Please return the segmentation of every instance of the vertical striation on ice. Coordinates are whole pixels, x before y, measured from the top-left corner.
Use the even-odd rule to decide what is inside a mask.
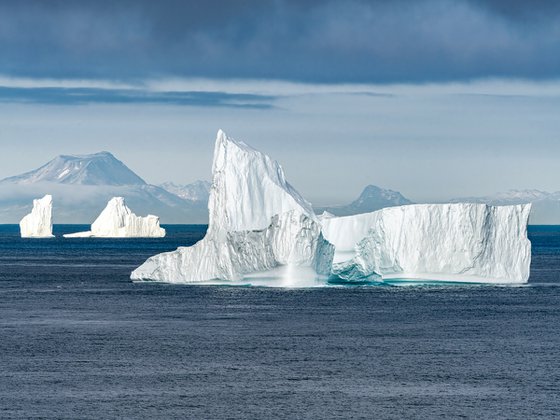
[[[175,251],[157,255],[150,258],[130,275],[133,280],[150,280],[177,283],[187,283],[214,280],[241,280],[246,274],[268,271],[281,266],[310,267],[317,276],[330,274],[334,247],[323,238],[320,225],[311,207],[286,180],[281,166],[269,157],[253,149],[244,143],[230,138],[221,129],[217,135],[214,155],[212,184],[209,201],[209,227],[205,238],[193,246],[180,248]]]
[[[91,231],[77,233],[64,235],[64,237],[70,238],[75,237],[98,237],[115,238],[138,237],[165,237],[165,229],[161,228],[158,216],[150,215],[143,217],[135,215],[127,206],[123,197],[115,197],[110,200],[105,208],[95,221],[91,224]]]
[[[20,232],[22,238],[50,238],[54,237],[52,233],[52,205],[53,201],[51,195],[45,195],[42,199],[33,199],[33,207],[31,212],[20,221]]]
[[[346,255],[350,243],[358,237],[354,256],[345,261],[339,257],[333,267],[333,274],[345,280],[384,279],[420,279],[427,280],[496,283],[524,283],[528,281],[531,256],[531,245],[527,235],[527,225],[531,205],[523,205],[494,207],[481,204],[449,204],[411,205],[383,209],[367,214],[323,221],[325,237],[334,244],[342,255]],[[359,239],[365,229],[367,234]]]
[[[238,231],[264,229],[270,224],[272,217],[292,210],[296,210],[313,220],[317,220],[312,207],[286,180],[282,167],[275,161],[268,156],[252,148],[243,142],[228,137],[223,131],[219,130],[216,138],[212,170],[213,176],[209,202],[209,231]]]
[[[259,275],[270,277],[276,268],[287,267],[287,276],[294,276],[294,267],[307,267],[306,274],[324,280],[329,274],[346,281],[410,279],[463,282],[520,283],[528,280],[530,261],[530,243],[527,238],[527,225],[530,206],[492,207],[476,204],[406,205],[353,216],[337,217],[327,213],[317,217],[310,206],[288,183],[279,164],[246,144],[229,138],[220,130],[217,135],[214,155],[212,184],[209,200],[209,228],[205,238],[193,246],[151,257],[131,274],[132,280],[151,280],[175,283],[187,283],[214,280],[242,280]],[[308,284],[308,278],[298,277],[289,285]]]

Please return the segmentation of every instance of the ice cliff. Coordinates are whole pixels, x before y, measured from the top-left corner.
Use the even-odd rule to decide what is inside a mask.
[[[383,209],[375,212],[354,216],[323,219],[323,234],[337,249],[332,271],[335,276],[351,281],[401,279],[496,283],[524,283],[528,281],[531,255],[531,245],[527,237],[527,225],[531,205],[523,205],[492,207],[482,204],[460,204],[410,205]]]
[[[159,218],[153,215],[149,215],[145,217],[135,215],[126,205],[124,198],[120,197],[114,197],[108,203],[106,207],[98,217],[91,225],[91,231],[63,235],[68,238],[85,237],[127,238],[125,237],[165,237],[165,229],[160,227]]]
[[[406,205],[353,216],[336,217],[328,213],[316,217],[311,206],[287,182],[280,165],[267,156],[219,131],[216,140],[213,164],[213,177],[209,200],[209,226],[205,238],[193,246],[151,257],[131,274],[132,280],[150,280],[174,283],[186,283],[219,280],[227,281],[274,278],[283,267],[289,267],[283,274],[290,280],[289,286],[308,285],[309,277],[325,283],[327,278],[338,281],[385,281],[401,279],[465,282],[508,283],[522,283],[528,280],[531,253],[527,232],[530,205],[495,207],[478,204]],[[294,269],[306,267],[304,272]]]
[[[244,143],[230,138],[220,129],[216,139],[213,163],[213,176],[209,202],[209,227],[205,238],[193,246],[180,248],[175,251],[157,255],[149,259],[131,274],[132,280],[151,280],[175,283],[185,283],[215,280],[240,280],[250,273],[269,271],[282,266],[295,267],[310,267],[313,276],[330,275],[334,247],[323,238],[320,225],[311,207],[286,180],[281,166],[269,157],[253,149]]]
[[[42,198],[33,200],[33,208],[30,214],[26,215],[20,222],[20,230],[22,238],[50,238],[54,237],[52,233],[52,195],[46,195]]]

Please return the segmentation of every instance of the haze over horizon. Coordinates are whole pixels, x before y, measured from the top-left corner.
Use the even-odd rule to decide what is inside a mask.
[[[487,194],[512,189],[560,190],[560,172],[556,157],[560,151],[558,110],[560,105],[560,7],[556,1],[523,2],[494,0],[363,2],[306,1],[184,2],[168,0],[161,2],[119,0],[110,2],[0,1],[0,141],[3,151],[0,157],[0,179],[35,169],[59,154],[87,154],[107,149],[150,183],[188,183],[198,179],[209,179],[215,133],[219,128],[276,158],[284,167],[289,180],[307,198],[318,205],[349,202],[369,183],[397,190],[415,202]]]

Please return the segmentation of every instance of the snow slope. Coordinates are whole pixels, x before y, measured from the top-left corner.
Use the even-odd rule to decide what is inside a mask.
[[[95,185],[144,185],[147,183],[117,159],[110,152],[101,152],[89,155],[62,155],[58,156],[43,166],[35,170],[16,176],[7,178],[1,181],[3,183],[13,183],[22,185],[31,184],[42,182],[54,182],[62,184]]]
[[[183,199],[188,201],[199,202],[203,202],[206,207],[209,197],[211,183],[207,181],[198,180],[190,184],[183,185],[179,185],[172,182],[167,182],[160,185],[160,187],[169,192]]]

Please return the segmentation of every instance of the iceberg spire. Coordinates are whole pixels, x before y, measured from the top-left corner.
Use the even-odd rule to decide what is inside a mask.
[[[254,149],[243,142],[229,137],[220,129],[217,134],[212,169],[213,177],[208,207],[209,211],[209,231],[238,231],[264,229],[269,225],[273,216],[293,210],[303,214],[315,221],[316,219],[312,206],[286,181],[283,169],[280,164],[264,154]]]
[[[191,247],[182,247],[172,252],[160,254],[150,258],[130,275],[133,280],[150,280],[174,283],[185,283],[215,280],[239,280],[251,273],[267,271],[283,266],[302,267],[311,279],[330,274],[334,247],[323,238],[320,226],[311,206],[286,180],[281,166],[269,157],[242,142],[231,139],[220,129],[216,137],[213,167],[213,178],[209,201],[209,226],[206,237]]]

